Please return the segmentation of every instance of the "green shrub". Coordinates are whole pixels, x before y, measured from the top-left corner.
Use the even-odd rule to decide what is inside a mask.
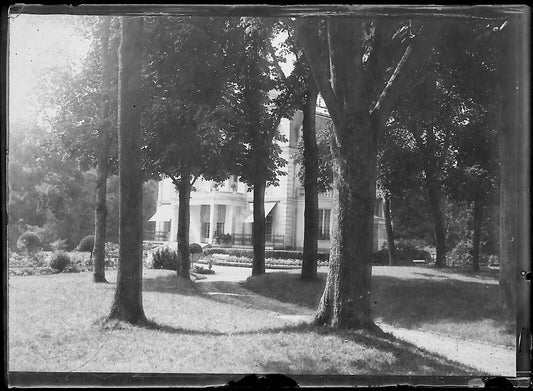
[[[208,268],[205,268],[198,265],[194,265],[192,269],[192,272],[200,274],[213,274],[215,273],[214,269],[213,271],[210,264]]]
[[[166,248],[154,252],[152,260],[152,268],[156,269],[177,270],[177,265],[179,256],[176,252],[172,251]]]
[[[236,257],[242,257],[253,258],[253,248],[210,248],[204,250],[204,254],[225,254]],[[280,259],[296,259],[303,260],[303,254],[301,251],[291,250],[274,250],[267,249],[265,252],[265,258]],[[322,253],[318,252],[318,260],[319,264],[329,262],[329,253]]]
[[[17,248],[26,251],[30,255],[34,254],[40,250],[42,246],[41,240],[37,234],[28,231],[22,234],[19,238],[17,242]]]
[[[447,264],[450,266],[462,267],[471,266],[473,261],[472,250],[472,240],[460,240],[457,244],[447,255]]]
[[[498,255],[489,255],[487,262],[487,265],[491,267],[498,267],[500,264]]]
[[[77,248],[77,251],[82,252],[92,252],[94,247],[94,236],[92,235],[88,235],[81,240]]]
[[[216,243],[219,244],[230,244],[232,241],[232,235],[228,233],[229,234],[220,234],[216,236]]]
[[[190,243],[189,246],[189,253],[192,254],[198,254],[203,253],[203,250],[200,244],[196,243]]]
[[[53,254],[52,253],[49,264],[51,268],[59,273],[63,271],[70,265],[71,261],[70,257],[66,253],[62,252],[57,252]]]
[[[413,260],[418,259],[424,259],[428,263],[432,261],[430,253],[417,247],[419,243],[415,241],[405,240],[398,240],[395,242],[396,250],[397,265],[402,266],[409,265],[413,265]],[[382,249],[374,253],[373,254],[373,263],[377,265],[389,265],[388,251],[388,247],[385,242]]]

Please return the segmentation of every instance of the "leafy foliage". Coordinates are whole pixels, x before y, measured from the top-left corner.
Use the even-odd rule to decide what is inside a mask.
[[[57,272],[60,273],[62,272],[70,265],[71,261],[70,257],[66,253],[62,252],[57,252],[53,254],[52,255],[49,262],[50,267]]]
[[[324,192],[332,190],[333,179],[332,160],[330,146],[330,135],[332,131],[332,125],[331,121],[328,121],[323,128],[316,129],[316,138],[318,150],[318,175],[317,179],[318,189],[319,192]],[[299,165],[298,176],[301,184],[304,185],[305,171],[305,167],[303,163],[303,140],[300,140],[298,147],[298,151],[295,157],[295,163]]]
[[[152,264],[152,268],[157,269],[176,270],[177,268],[179,255],[175,251],[171,251],[168,247],[157,251],[153,255]]]
[[[92,252],[94,247],[94,235],[88,235],[81,240],[77,248],[77,251],[82,252]]]
[[[203,250],[200,244],[196,243],[190,243],[189,246],[189,250],[190,254],[199,254],[203,253]]]
[[[147,32],[151,39],[146,49],[148,61],[144,74],[143,89],[149,96],[144,112],[143,120],[144,136],[144,168],[149,176],[158,178],[165,176],[172,178],[175,183],[182,180],[192,181],[200,175],[209,180],[222,181],[228,176],[228,168],[232,163],[231,155],[232,138],[228,130],[228,117],[233,116],[227,94],[231,93],[227,73],[231,66],[228,62],[226,53],[231,47],[230,26],[232,22],[217,18],[159,17],[148,19]]]
[[[38,235],[32,232],[24,232],[19,238],[17,242],[17,247],[22,250],[24,250],[30,255],[35,253],[39,251],[42,246],[41,241]]]

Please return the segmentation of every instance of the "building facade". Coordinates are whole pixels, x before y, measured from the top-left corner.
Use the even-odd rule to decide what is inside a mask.
[[[190,206],[190,242],[238,246],[251,246],[253,215],[253,193],[248,191],[247,186],[232,176],[221,185],[198,178],[191,193]],[[285,136],[286,142],[279,142],[282,152],[282,157],[288,162],[284,169],[287,174],[279,177],[279,186],[268,186],[265,193],[266,247],[301,250],[303,248],[304,232],[304,189],[298,178],[299,166],[294,162],[301,136],[303,114],[297,111],[292,120],[282,119],[278,130]],[[178,204],[178,194],[169,178],[159,181],[157,208],[156,213],[148,220],[155,223],[155,240],[175,242],[177,238]],[[328,251],[330,244],[333,198],[331,192],[319,194],[319,226],[318,243],[319,251]],[[386,239],[386,234],[383,213],[383,199],[377,198],[374,219],[374,252],[381,248]],[[323,126],[329,119],[323,105],[318,104],[317,111],[317,126]]]

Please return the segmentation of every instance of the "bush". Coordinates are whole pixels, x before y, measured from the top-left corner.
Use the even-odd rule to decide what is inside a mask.
[[[213,274],[215,273],[214,269],[213,271],[210,264],[208,268],[205,268],[198,265],[194,265],[191,271],[198,274]]]
[[[500,264],[498,255],[490,255],[488,258],[487,263],[489,267],[499,267]]]
[[[460,240],[457,244],[447,256],[447,264],[450,266],[455,266],[462,267],[471,266],[473,261],[472,250],[472,240]]]
[[[207,254],[225,254],[236,257],[240,257],[253,258],[253,248],[210,248],[203,251]],[[266,249],[265,252],[265,258],[280,259],[296,259],[303,260],[303,254],[301,251],[291,250],[270,250]],[[318,263],[329,263],[329,253],[318,253]]]
[[[228,233],[229,234],[221,234],[216,236],[216,243],[219,244],[230,244],[232,241],[232,235]]]
[[[403,240],[398,240],[395,242],[396,250],[397,265],[402,266],[409,265],[413,265],[413,260],[418,259],[424,259],[428,263],[432,262],[431,254],[427,251],[420,249],[417,246],[421,244],[417,241]],[[377,265],[389,265],[388,251],[388,247],[385,242],[382,249],[374,253],[373,254],[373,263]]]
[[[94,247],[94,236],[92,235],[88,235],[81,240],[77,248],[77,251],[82,252],[92,252]]]
[[[38,235],[29,231],[22,234],[19,238],[17,242],[17,248],[24,250],[30,255],[37,252],[41,249],[42,245],[41,241]]]
[[[164,248],[155,252],[152,259],[152,268],[156,269],[177,270],[177,267],[179,256],[176,252],[172,251],[171,252],[168,248]]]
[[[196,243],[190,243],[189,246],[189,253],[192,254],[199,254],[203,253],[203,250],[200,244]]]
[[[70,257],[65,253],[63,252],[56,252],[51,256],[49,264],[51,268],[59,273],[63,271],[70,265],[71,261]]]

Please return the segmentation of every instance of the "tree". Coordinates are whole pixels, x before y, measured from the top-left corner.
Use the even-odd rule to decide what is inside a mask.
[[[79,162],[81,168],[88,170],[96,166],[95,210],[94,237],[95,235],[93,280],[98,283],[105,282],[105,252],[107,211],[106,200],[108,175],[116,171],[116,164],[117,60],[117,51],[119,40],[117,18],[106,16],[92,20],[92,24],[82,27],[93,35],[93,42],[87,60],[79,73],[72,74],[64,71],[54,73],[48,82],[52,87],[46,92],[60,109],[49,121],[54,130],[53,137],[46,141],[57,151],[65,151],[71,160]]]
[[[145,90],[150,91],[150,101],[143,119],[145,170],[154,177],[166,176],[171,179],[179,194],[179,215],[177,236],[179,257],[177,276],[190,279],[189,231],[190,213],[190,192],[196,180],[201,176],[206,180],[222,181],[228,177],[235,141],[230,119],[233,114],[231,103],[232,86],[229,81],[230,73],[236,69],[230,62],[235,21],[218,18],[184,17],[161,19],[157,17],[148,26],[151,39],[148,49],[149,61],[144,82]]]
[[[319,37],[320,23],[312,18],[296,19],[296,28],[298,39],[302,45],[316,83],[325,102],[334,125],[331,146],[333,159],[334,223],[330,254],[330,267],[324,291],[315,320],[318,324],[327,324],[338,327],[367,328],[375,327],[371,314],[370,304],[373,221],[376,190],[376,164],[378,139],[401,90],[403,74],[408,72],[405,68],[414,52],[418,55],[415,45],[420,44],[418,30],[407,31],[406,44],[397,44],[392,38],[399,25],[384,19],[366,20],[362,18],[330,17],[326,19],[327,33],[327,44],[323,48]],[[396,63],[388,73],[387,70],[391,63]],[[396,36],[401,36],[401,30]]]
[[[419,175],[415,157],[414,146],[414,141],[411,135],[402,129],[399,129],[393,126],[394,122],[390,122],[381,141],[378,156],[378,187],[384,195],[384,212],[389,258],[389,265],[393,266],[397,264],[395,237],[393,226],[393,216],[391,210],[391,199],[399,200],[399,210],[403,199],[407,198],[408,189],[419,189]],[[417,219],[417,224],[421,223]]]
[[[63,238],[67,247],[73,248],[85,236],[91,233],[94,222],[94,216],[91,212],[94,202],[92,191],[95,181],[94,171],[83,171],[62,152],[56,152],[48,148],[43,140],[48,140],[53,137],[51,133],[33,123],[15,122],[10,124],[8,180],[10,190],[8,208],[9,215],[8,242],[10,248],[15,249],[16,239],[27,230],[35,231],[41,237],[45,249],[50,243]]]
[[[121,40],[119,52],[118,140],[119,144],[120,215],[118,274],[114,301],[108,318],[125,321],[134,324],[144,323],[146,320],[142,304],[142,244],[143,236],[142,203],[141,148],[140,117],[142,108],[141,79],[141,68],[143,33],[143,17],[122,17]]]
[[[307,91],[303,114],[303,124],[302,128],[303,146],[303,165],[305,166],[304,183],[305,199],[304,222],[304,233],[303,254],[301,278],[305,280],[317,279],[318,228],[318,148],[316,138],[315,122],[316,112],[316,105],[318,94],[317,88],[310,74],[307,83]]]
[[[101,40],[102,76],[102,80],[101,89],[103,93],[103,97],[101,104],[100,125],[98,131],[98,145],[99,151],[97,155],[97,173],[96,196],[95,219],[94,247],[93,251],[94,255],[94,269],[93,278],[96,283],[107,282],[105,278],[105,253],[106,231],[107,208],[106,204],[107,188],[107,181],[109,170],[109,164],[110,150],[114,133],[113,130],[115,124],[113,120],[115,117],[111,112],[116,106],[113,101],[116,94],[114,88],[114,74],[116,69],[117,57],[116,59],[118,39],[114,39],[110,44],[111,26],[111,17],[106,17],[102,23]]]
[[[280,27],[267,18],[242,18],[241,26],[243,30],[243,50],[239,60],[243,69],[236,77],[237,92],[236,98],[241,117],[240,126],[237,126],[245,149],[238,155],[236,173],[253,191],[253,223],[252,232],[253,254],[252,275],[265,274],[265,225],[264,202],[266,185],[277,185],[277,176],[286,174],[279,169],[287,163],[280,156],[280,148],[273,140],[282,140],[278,128],[282,118],[290,117],[294,112],[298,99],[302,95],[301,86],[302,64],[296,62],[291,74],[286,77],[279,64],[279,59],[272,42]]]

